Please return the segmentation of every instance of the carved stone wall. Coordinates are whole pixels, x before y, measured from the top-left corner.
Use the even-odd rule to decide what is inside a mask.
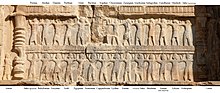
[[[64,83],[67,85],[76,84],[88,85],[103,84],[114,84],[118,85],[123,84],[146,84],[157,81],[161,83],[165,82],[169,84],[176,82],[176,84],[191,83],[198,81],[208,80],[208,77],[212,77],[216,74],[210,72],[210,76],[203,76],[209,72],[203,72],[210,67],[213,67],[206,63],[210,57],[201,58],[205,48],[209,54],[220,48],[214,47],[214,43],[212,46],[206,40],[211,41],[218,36],[213,36],[213,22],[208,20],[211,23],[202,24],[207,17],[208,13],[204,12],[198,11],[196,6],[1,6],[1,10],[7,13],[0,14],[1,18],[0,28],[2,28],[0,35],[1,40],[0,45],[1,51],[4,46],[4,50],[0,52],[2,67],[0,78],[4,80],[14,81],[18,80],[23,81],[47,82]],[[202,32],[208,28],[208,38],[202,37]],[[211,69],[216,71],[218,67]],[[220,58],[216,56],[215,58]],[[212,61],[218,63],[220,62]]]

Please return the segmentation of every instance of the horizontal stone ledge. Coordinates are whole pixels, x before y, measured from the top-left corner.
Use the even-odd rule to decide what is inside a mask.
[[[49,16],[62,17],[77,17],[77,15],[72,13],[55,13],[57,14],[53,13],[28,13],[23,16],[29,16],[27,17],[31,16],[29,17],[33,16],[42,17],[40,16],[44,17]]]
[[[39,46],[35,45],[33,46],[26,46],[26,51],[86,51],[84,50],[89,51],[189,51],[187,52],[192,51],[192,52],[196,50],[195,49],[193,46]]]

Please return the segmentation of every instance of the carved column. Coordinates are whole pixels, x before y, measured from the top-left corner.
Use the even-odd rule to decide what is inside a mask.
[[[15,52],[16,50],[17,56],[14,60],[13,65],[14,68],[12,72],[13,74],[13,79],[19,80],[24,78],[24,73],[25,73],[24,69],[24,65],[25,61],[24,63],[25,57],[24,51],[25,43],[25,32],[26,28],[25,27],[26,17],[24,16],[24,12],[21,11],[22,6],[16,6],[16,12],[14,14],[15,29],[14,30],[14,43],[13,41],[14,47]]]

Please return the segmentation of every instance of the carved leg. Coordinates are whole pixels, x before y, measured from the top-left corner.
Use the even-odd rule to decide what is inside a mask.
[[[193,46],[193,42],[191,38],[187,38],[189,46]]]
[[[180,42],[178,37],[176,37],[176,45],[180,45]]]
[[[151,37],[153,36],[149,37],[149,45],[152,46],[154,45],[153,41],[153,37]]]
[[[111,40],[112,42],[111,38],[112,37],[107,35],[107,44],[110,45],[111,45]]]
[[[163,37],[164,41],[164,45],[167,46],[168,45],[167,42],[168,42],[166,38],[164,37],[166,36]]]
[[[162,61],[160,71],[160,76],[159,80],[164,81],[165,79],[165,65]]]
[[[83,72],[83,76],[84,80],[89,81],[89,71],[90,67],[89,69],[89,64],[84,64]]]
[[[45,76],[46,75],[42,73],[40,76],[40,81],[44,80]]]
[[[98,81],[98,78],[96,77],[97,75],[96,76],[97,71],[93,68],[92,75],[92,80],[96,82]]]
[[[176,45],[176,43],[174,42],[176,42],[174,37],[173,39],[172,37],[171,43],[173,44],[171,45]]]
[[[64,45],[72,45],[70,40],[69,37],[70,36],[67,36],[64,41]]]
[[[107,83],[109,80],[107,74],[108,73],[102,73],[104,74],[104,78]]]
[[[99,76],[101,82],[104,82],[105,80],[104,72],[101,70],[100,74],[100,78]]]
[[[53,73],[53,81],[58,81],[57,78],[58,76],[56,72],[54,75]]]
[[[70,82],[70,74],[67,70],[65,75],[66,77],[65,78],[65,82]]]
[[[43,45],[47,45],[46,39],[44,38],[43,37],[42,44]]]
[[[193,72],[192,65],[193,67],[192,62],[187,62],[186,71],[187,72],[186,75],[186,79],[185,80],[189,81],[193,81]]]
[[[179,74],[178,71],[179,73],[178,68],[178,63],[177,62],[173,62],[172,75],[172,80],[177,81],[179,80]]]
[[[163,37],[161,37],[159,41],[160,44],[158,45],[164,46],[163,39]]]
[[[153,61],[149,62],[150,65],[148,71],[148,80],[151,81],[155,79],[154,75],[155,71],[154,73],[155,69],[154,71],[155,66],[155,62]]]

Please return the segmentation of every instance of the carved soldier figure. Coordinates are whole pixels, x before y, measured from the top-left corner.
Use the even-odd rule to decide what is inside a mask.
[[[173,63],[172,72],[172,80],[177,81],[179,80],[179,75],[178,66],[178,62],[179,64],[180,59],[179,55],[175,54],[174,53],[173,58],[172,65]]]
[[[137,29],[135,37],[135,45],[139,45],[143,44],[143,38],[140,36],[143,35],[143,20],[141,17],[140,20],[139,18],[135,24],[137,27]]]
[[[126,29],[125,33],[123,37],[124,41],[125,42],[123,42],[125,46],[127,44],[124,43],[127,43],[129,45],[131,45],[131,39],[130,41],[131,37],[130,38],[131,34],[130,36],[131,31],[130,33],[131,26],[132,24],[130,19],[126,19],[126,24],[125,25]]]
[[[55,26],[55,30],[54,41],[54,45],[63,45],[64,43],[64,37],[65,31],[64,26],[60,19],[55,20],[55,24],[54,22]]]
[[[149,45],[152,46],[156,45],[155,40],[155,24],[156,24],[154,19],[150,19],[149,22],[150,20],[149,26],[150,24],[149,36],[148,41],[149,39]]]
[[[114,58],[115,61],[114,64],[112,75],[112,81],[119,81],[119,77],[120,65],[120,55],[117,53],[116,53],[113,58]]]
[[[193,46],[193,37],[192,33],[193,35],[192,30],[192,26],[191,28],[192,25],[190,21],[191,20],[186,20],[185,24],[186,22],[185,26],[184,37],[184,46],[189,45],[189,46]]]
[[[46,54],[45,52],[44,57],[41,69],[41,73],[40,80],[44,80],[42,79],[46,80],[50,80],[51,79],[50,70],[50,57],[48,56],[50,56],[47,52]]]
[[[102,61],[103,66],[101,67],[100,78],[101,82],[103,80],[108,82],[109,80],[107,73],[107,69],[108,71],[107,67],[109,64],[108,63],[110,60],[109,61],[108,56],[105,52],[103,55],[103,63]]]
[[[53,35],[51,35],[53,30],[55,29],[51,29],[49,28],[51,24],[49,19],[45,19],[45,21],[41,20],[43,27],[43,34],[42,41],[42,45],[52,45],[53,43]]]
[[[173,27],[172,40],[171,39],[172,45],[179,45],[180,41],[179,38],[178,34],[179,36],[178,30],[179,32],[179,21],[177,20],[173,20],[173,24],[171,24]]]
[[[31,25],[31,35],[29,44],[32,45],[32,44],[35,45],[39,44],[37,36],[38,32],[39,28],[38,30],[39,22],[37,18],[34,18],[32,23],[32,20],[29,20],[29,24]]]
[[[139,81],[143,80],[143,73],[144,67],[143,69],[144,63],[143,65],[144,61],[144,56],[142,54],[138,54],[136,61],[137,62],[138,62],[137,68],[135,72],[136,80],[136,81],[141,80]]]
[[[87,60],[89,59],[87,59],[85,54],[80,54],[80,58],[78,59],[79,63],[78,65],[79,65],[77,69],[78,70],[77,75],[77,79],[82,80],[84,80],[83,75],[83,64],[89,61]]]
[[[169,44],[167,44],[168,42],[166,37],[166,33],[168,33],[167,30],[167,20],[163,18],[161,21],[160,26],[161,24],[162,29],[160,33],[160,45],[164,46],[165,44],[165,46]]]
[[[67,62],[67,67],[65,77],[66,75],[65,81],[67,82],[71,82],[69,81],[74,82],[73,75],[74,77],[73,71],[72,73],[73,69],[72,65],[73,67],[73,63],[72,60],[73,62],[72,58],[68,58],[70,59],[65,59]],[[70,55],[72,55],[71,53]]]
[[[55,66],[53,75],[54,81],[59,81],[63,80],[62,73],[62,67],[61,66],[62,62],[61,64],[62,60],[62,56],[59,52],[56,57],[56,59],[52,59],[55,61]]]
[[[192,70],[193,66],[193,55],[191,54],[187,54],[186,56],[185,63],[186,61],[186,66],[185,70],[184,79],[187,81],[193,81],[193,68]]]
[[[156,59],[154,54],[150,54],[149,59],[149,64],[148,77],[148,81],[155,80],[154,74],[155,72],[154,71],[156,70],[155,65],[155,59]]]
[[[31,59],[27,59],[30,61],[30,65],[29,70],[28,78],[33,80],[37,79],[36,78],[35,72],[36,74],[35,69],[36,63],[38,60],[37,54],[33,54],[33,57]]]
[[[98,74],[96,66],[97,61],[97,57],[95,53],[92,53],[91,58],[90,60],[89,58],[90,63],[88,75],[90,76],[88,76],[90,81],[92,80],[93,81],[98,81],[97,72]]]
[[[85,17],[81,17],[79,20],[78,25],[79,23],[79,28],[77,36],[77,44],[80,45],[84,45],[88,42],[91,42],[88,40],[91,40],[86,38],[90,38],[91,33],[90,30],[89,26],[90,28],[90,23],[88,21]]]
[[[160,60],[161,65],[159,75],[159,80],[165,81],[166,79],[167,81],[166,76],[166,68],[167,56],[164,54],[162,54],[161,57],[161,62]]]
[[[126,59],[124,59],[126,63],[125,72],[124,78],[126,78],[123,80],[127,81],[131,81],[131,64],[132,58],[131,54],[127,53],[126,54]]]
[[[76,20],[72,19],[69,19],[69,22],[67,24],[67,29],[65,39],[65,45],[76,45],[76,39],[79,28],[79,24],[77,24],[78,22],[77,18]]]
[[[111,44],[114,45],[114,41],[115,41],[117,45],[121,45],[121,42],[118,36],[119,36],[118,32],[119,24],[117,21],[119,20],[115,19],[116,20],[109,20],[112,21],[108,24],[113,26],[113,30],[111,34],[110,32],[111,35],[109,36],[111,37],[110,40]]]
[[[4,65],[4,69],[3,80],[11,80],[12,64],[12,59],[11,61],[9,57],[10,57],[7,53],[5,56]]]
[[[79,67],[79,62],[78,61],[74,61],[71,63],[73,76],[72,80],[76,82],[77,81],[82,78],[80,78],[80,73],[81,69]]]
[[[91,73],[89,71],[90,67],[90,63],[88,59],[90,58],[88,56],[87,58],[85,54],[84,57],[82,57],[79,61],[82,65],[82,72],[81,76],[82,74],[81,78],[82,76],[82,81],[89,81],[89,76]]]

